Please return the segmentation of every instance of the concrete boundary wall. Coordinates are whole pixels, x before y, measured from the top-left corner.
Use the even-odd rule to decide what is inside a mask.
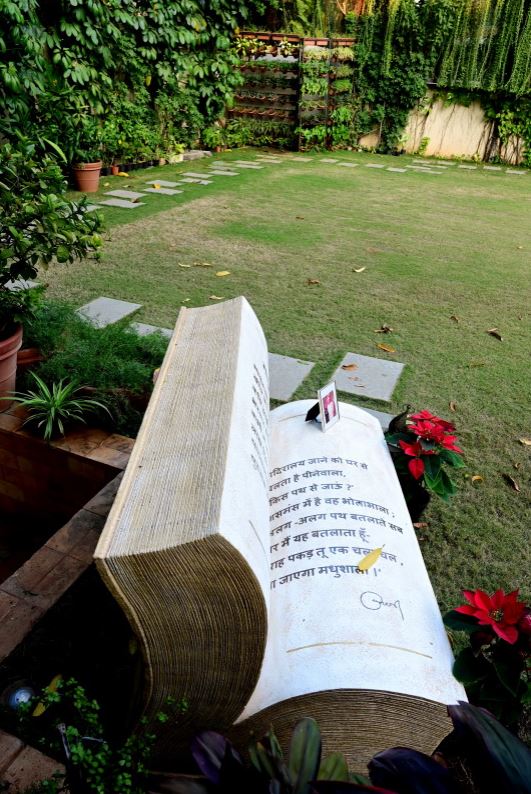
[[[429,91],[417,108],[411,111],[404,133],[406,141],[403,145],[408,153],[417,153],[424,138],[429,140],[423,152],[426,156],[452,157],[470,159],[477,157],[484,160],[492,131],[492,122],[486,118],[480,103],[475,101],[466,106],[455,103],[447,104],[441,98],[434,99],[434,91]],[[524,146],[522,140],[515,138],[507,145],[501,148],[499,154],[507,163],[518,164],[523,160]],[[360,145],[369,148],[378,145],[378,134],[372,133],[360,139]]]

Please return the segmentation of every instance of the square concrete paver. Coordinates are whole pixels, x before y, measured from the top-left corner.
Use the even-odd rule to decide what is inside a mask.
[[[319,161],[323,163],[334,164],[338,162],[338,160],[337,159],[329,158],[323,158]]]
[[[184,172],[183,171],[182,176],[187,177],[191,177],[202,180],[208,175],[206,172],[198,173],[200,172]]]
[[[506,173],[509,174],[525,175],[527,172],[523,170],[513,169],[506,169]]]
[[[286,401],[290,400],[293,394],[314,366],[313,362],[304,361],[290,357],[273,353],[269,353],[270,389],[270,395],[271,399]]]
[[[119,198],[128,199],[135,199],[143,197],[143,193],[121,189],[116,189],[118,190],[108,191],[104,194],[107,195]]]
[[[236,162],[235,164],[234,162],[234,167],[240,169],[259,170],[264,168],[264,166],[257,164],[247,164]]]
[[[240,174],[236,171],[226,170],[227,169],[218,170],[212,169],[208,174],[209,178],[211,176],[236,176]]]
[[[359,164],[355,163],[344,162],[340,162],[339,161],[338,166],[352,168],[358,167]]]
[[[477,170],[477,166],[467,165],[458,165],[458,168],[464,170]]]
[[[167,195],[173,195],[178,194],[184,191],[178,189],[168,188],[163,187],[157,188],[150,187],[144,190],[145,193],[149,193]]]
[[[385,170],[392,172],[406,173],[407,171],[407,169],[405,168],[401,168],[389,167]]]
[[[201,180],[197,179],[199,178],[186,177],[181,180],[179,184],[181,185],[184,184],[198,184]]]
[[[383,169],[385,166],[382,164],[370,163],[365,165],[367,166],[366,167],[370,168]]]
[[[387,430],[391,421],[395,415],[363,407],[362,405],[355,406],[358,407],[370,414],[374,417],[379,421],[383,431]]]
[[[389,402],[404,366],[402,363],[361,355],[348,352],[333,376],[338,391],[384,401]],[[355,365],[355,369],[343,370],[342,365]]]
[[[100,202],[103,205],[130,209],[139,207],[143,205],[143,202],[136,201],[135,203],[128,201],[124,199],[116,198],[112,198]]]
[[[106,297],[99,297],[78,309],[77,314],[84,318],[94,326],[98,328],[102,328],[119,321],[132,314],[141,308],[141,304],[132,303]]]
[[[154,179],[150,181],[145,183],[151,186],[155,184],[159,185],[162,187],[166,187],[170,188],[175,187],[178,183],[174,181],[168,181],[156,179]]]
[[[85,206],[85,211],[86,213],[90,213],[95,211],[100,208],[99,205],[93,204],[89,204]]]
[[[501,171],[503,167],[499,166],[490,166],[486,165],[488,166],[484,166],[483,170],[492,171]]]
[[[165,337],[170,339],[174,330],[142,323],[133,322],[130,327],[135,330],[136,333],[141,336],[146,336],[150,335],[154,333],[159,333]]]
[[[313,162],[314,158],[310,157],[298,156],[293,156],[295,157],[286,158],[293,162],[300,162],[304,163]]]

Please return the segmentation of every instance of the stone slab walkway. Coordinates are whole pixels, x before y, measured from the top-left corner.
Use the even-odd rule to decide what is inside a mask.
[[[404,366],[402,363],[366,356],[348,352],[333,376],[338,390],[346,393],[389,402]],[[343,369],[346,365],[350,369]]]
[[[118,198],[111,198],[111,199],[100,201],[101,205],[103,205],[128,209],[133,209],[140,206],[143,206],[143,202],[133,202]]]
[[[288,401],[313,368],[314,363],[297,359],[291,357],[273,353],[269,353],[270,389],[270,398],[277,400]]]
[[[105,195],[126,199],[136,199],[144,197],[144,194],[139,192],[121,189],[117,189],[110,191],[106,191]]]
[[[105,297],[99,297],[78,309],[77,314],[84,318],[94,326],[98,328],[102,328],[126,318],[140,309],[143,305]]]

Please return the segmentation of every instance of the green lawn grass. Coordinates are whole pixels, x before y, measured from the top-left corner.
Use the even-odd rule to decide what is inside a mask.
[[[518,588],[530,599],[529,450],[517,438],[531,436],[529,405],[529,350],[531,174],[458,170],[454,164],[440,175],[392,172],[364,167],[370,161],[397,168],[412,159],[344,152],[332,156],[360,164],[354,169],[323,163],[317,154],[309,164],[287,161],[233,177],[214,177],[210,187],[192,186],[176,197],[146,196],[146,205],[132,211],[106,208],[107,238],[102,261],[53,268],[48,272],[49,294],[81,303],[102,295],[143,303],[137,319],[157,325],[173,326],[180,306],[209,305],[211,295],[229,298],[242,294],[250,300],[264,328],[271,351],[317,362],[295,397],[308,398],[327,381],[346,351],[402,361],[407,365],[390,404],[367,400],[366,406],[397,413],[408,403],[418,409],[427,408],[456,422],[460,442],[466,452],[467,470],[456,474],[460,493],[447,505],[434,497],[426,516],[430,526],[421,532],[423,553],[443,611],[461,602],[461,588]],[[103,190],[129,185],[133,189],[152,179],[174,180],[182,171],[206,171],[205,160],[101,180]],[[255,159],[253,150],[225,153],[223,159]],[[398,352],[389,355],[377,348],[378,342],[390,343]],[[374,332],[384,322],[395,330],[385,337]],[[502,475],[514,476],[521,491],[512,490]],[[485,332],[497,326],[504,340],[500,341]],[[215,277],[217,270],[230,270],[228,278]],[[472,485],[471,475],[480,475],[484,480]],[[450,400],[457,404],[456,414],[449,413]],[[214,267],[193,266],[206,261]]]

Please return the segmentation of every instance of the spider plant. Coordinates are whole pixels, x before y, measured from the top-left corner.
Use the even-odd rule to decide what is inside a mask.
[[[57,431],[64,435],[65,431],[65,423],[78,422],[87,422],[82,414],[102,410],[110,414],[108,408],[96,399],[79,396],[83,387],[77,386],[75,381],[65,383],[63,379],[54,383],[49,387],[35,372],[30,373],[36,384],[36,388],[23,393],[16,393],[4,398],[17,402],[27,410],[29,414],[23,425],[31,424],[41,431],[45,440],[49,441]]]

